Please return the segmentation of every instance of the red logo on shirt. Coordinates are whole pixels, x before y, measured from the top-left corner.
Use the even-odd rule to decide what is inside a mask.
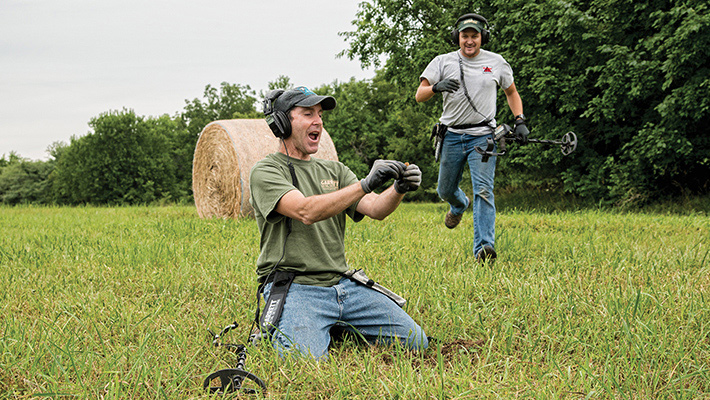
[[[487,66],[483,68],[483,73],[493,73],[491,67],[490,67]]]

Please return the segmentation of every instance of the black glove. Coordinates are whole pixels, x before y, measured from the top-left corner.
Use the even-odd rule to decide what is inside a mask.
[[[369,193],[383,185],[386,182],[391,179],[400,179],[406,167],[404,164],[398,161],[390,160],[385,160],[377,159],[374,163],[367,177],[360,181],[362,189],[367,193]]]
[[[527,144],[528,140],[529,130],[526,125],[525,118],[517,118],[514,123],[514,137],[518,140],[523,144]]]
[[[432,88],[433,92],[437,93],[440,92],[453,92],[459,89],[459,81],[456,79],[445,79],[433,85]]]
[[[414,164],[409,164],[406,168],[402,175],[401,179],[396,180],[394,184],[395,189],[398,193],[403,194],[410,191],[414,191],[418,189],[421,183],[421,171],[418,166]]]

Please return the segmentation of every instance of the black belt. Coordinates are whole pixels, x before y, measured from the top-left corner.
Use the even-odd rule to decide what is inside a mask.
[[[489,121],[485,121],[475,124],[464,124],[460,125],[450,126],[450,128],[455,129],[467,129],[477,127],[482,127],[489,126],[490,120]]]
[[[296,276],[300,276],[317,275],[331,273],[331,274],[342,275],[344,272],[336,271],[305,271],[283,270],[274,271],[265,277],[259,277],[257,280],[260,285],[264,286],[274,280],[275,272],[279,271],[284,272],[288,272],[292,273]]]

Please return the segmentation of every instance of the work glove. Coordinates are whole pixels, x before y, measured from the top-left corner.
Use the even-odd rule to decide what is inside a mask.
[[[403,173],[401,178],[395,181],[394,185],[395,189],[398,193],[403,194],[410,191],[414,191],[418,189],[421,183],[421,171],[418,166],[414,164],[409,164],[406,168]]]
[[[406,167],[404,163],[398,161],[377,159],[374,163],[367,177],[360,181],[361,186],[365,193],[369,193],[378,188],[391,179],[400,179]]]
[[[454,92],[459,89],[460,85],[458,79],[445,79],[433,85],[432,88],[433,92],[437,93],[440,92]]]
[[[527,144],[528,141],[529,129],[527,128],[525,120],[522,118],[517,118],[514,123],[514,136],[523,144]]]

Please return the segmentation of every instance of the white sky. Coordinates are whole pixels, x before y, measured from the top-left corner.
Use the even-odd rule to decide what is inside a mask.
[[[314,87],[340,80],[373,78],[373,70],[362,70],[358,62],[335,56],[349,46],[337,32],[355,30],[352,25],[360,0],[91,0],[0,0],[0,157],[14,151],[26,159],[47,159],[47,147],[58,141],[69,143],[71,136],[82,136],[89,132],[88,120],[108,111],[128,108],[143,116],[173,115],[183,110],[186,99],[202,98],[206,84],[218,87],[223,82],[246,85],[259,92],[280,75],[290,76],[292,84]]]

